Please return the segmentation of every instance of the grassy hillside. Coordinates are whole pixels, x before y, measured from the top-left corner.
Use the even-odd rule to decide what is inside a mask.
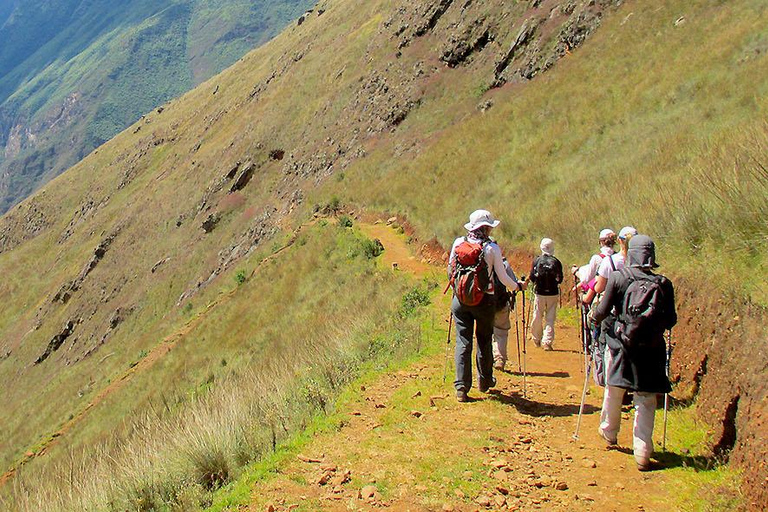
[[[270,295],[255,285],[228,298],[227,306],[203,315],[222,292],[236,287],[238,271],[251,272],[263,258],[284,246],[292,231],[318,214],[342,210],[399,213],[414,226],[413,240],[447,245],[473,209],[486,206],[503,220],[498,232],[503,245],[533,250],[542,236],[553,237],[566,264],[587,259],[600,227],[632,224],[658,239],[662,270],[676,279],[682,313],[673,372],[690,399],[696,394],[711,423],[713,444],[745,467],[763,457],[765,429],[758,412],[766,396],[765,363],[763,316],[768,297],[764,280],[753,278],[765,271],[766,203],[764,97],[766,7],[756,0],[721,3],[707,1],[538,3],[327,0],[300,25],[294,25],[235,66],[141,120],[5,216],[0,223],[0,295],[0,378],[15,381],[0,403],[10,434],[0,441],[0,462],[9,467],[25,459],[20,482],[66,473],[59,465],[71,450],[88,458],[94,444],[114,435],[116,446],[139,438],[130,420],[170,402],[164,421],[173,424],[208,384],[241,372],[245,364],[268,364],[270,342],[308,336],[329,337],[334,323],[345,345],[397,313],[405,284],[375,270],[348,237],[329,250],[329,234],[308,237],[302,250],[279,253],[275,274],[263,273],[274,290],[306,290],[286,297],[279,294],[256,320],[240,323],[252,305]],[[80,428],[69,430],[39,457],[39,448],[133,365],[145,369],[85,413]],[[357,313],[366,318],[379,311],[382,318],[346,329]],[[763,468],[746,475],[748,485],[764,481]],[[207,350],[192,349],[202,339],[217,342]],[[156,356],[173,339],[170,357]],[[303,267],[304,255],[325,255]]]
[[[101,2],[83,4],[69,0],[56,0],[42,4],[29,1],[6,4],[0,15],[0,37],[4,42],[0,55],[0,167],[0,210],[4,211],[155,107],[179,95],[230,65],[252,48],[265,42],[312,4],[306,0],[244,2],[239,0],[181,1],[115,3]]]

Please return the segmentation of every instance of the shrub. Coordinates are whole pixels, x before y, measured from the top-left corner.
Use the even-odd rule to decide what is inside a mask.
[[[368,259],[372,259],[377,257],[383,253],[384,247],[379,239],[370,240],[372,239],[366,239],[362,241],[363,251],[365,255]]]
[[[401,301],[400,314],[401,317],[408,317],[413,316],[419,307],[429,305],[431,301],[428,290],[419,286],[417,286],[404,294]]]
[[[238,286],[243,284],[245,283],[247,279],[247,275],[245,270],[240,270],[235,274],[234,279]]]
[[[353,226],[353,222],[351,218],[350,217],[346,215],[342,215],[339,219],[339,226],[345,228],[349,228]]]

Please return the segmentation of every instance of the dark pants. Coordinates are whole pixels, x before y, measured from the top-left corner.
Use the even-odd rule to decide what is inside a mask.
[[[456,346],[455,353],[456,379],[454,383],[456,390],[470,391],[472,385],[472,361],[473,333],[476,337],[478,349],[476,355],[480,386],[489,387],[493,386],[493,362],[492,343],[495,311],[495,307],[492,295],[486,295],[481,304],[474,306],[468,306],[461,304],[454,296],[452,304],[452,311],[456,326]]]

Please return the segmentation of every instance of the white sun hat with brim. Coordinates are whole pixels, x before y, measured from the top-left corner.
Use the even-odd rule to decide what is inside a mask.
[[[500,223],[500,221],[495,219],[489,211],[485,210],[476,210],[469,215],[469,222],[464,225],[464,228],[468,231],[473,231],[483,226],[489,226],[493,228],[497,227]]]

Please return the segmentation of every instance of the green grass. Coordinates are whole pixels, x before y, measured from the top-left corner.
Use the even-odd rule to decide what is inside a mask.
[[[709,443],[707,427],[698,420],[695,405],[684,408],[672,408],[668,415],[668,428],[667,451],[656,454],[662,464],[669,467],[665,471],[665,487],[670,490],[669,495],[674,500],[672,505],[667,501],[664,506],[670,506],[682,512],[705,512],[746,510],[746,503],[740,493],[741,477],[739,472],[720,461],[712,457],[708,449]],[[661,434],[661,427],[663,423],[663,410],[658,410],[656,420],[657,436]]]
[[[52,458],[63,450],[83,453],[98,445],[98,464],[82,467],[66,462],[25,479],[14,498],[23,509],[56,510],[76,505],[88,509],[103,509],[109,500],[127,507],[146,508],[176,506],[193,499],[204,505],[209,493],[239,475],[243,465],[272,450],[270,446],[303,429],[314,414],[329,411],[338,390],[363,370],[385,364],[392,355],[409,352],[415,344],[412,321],[404,321],[397,309],[408,281],[390,270],[376,270],[376,262],[362,254],[363,237],[358,232],[330,226],[309,228],[304,246],[291,248],[286,256],[258,271],[254,279],[238,286],[226,308],[212,309],[206,322],[193,329],[173,350],[152,367],[133,376],[124,393],[111,396],[66,445],[49,448]],[[33,483],[36,479],[63,470],[75,473],[82,482],[98,481],[97,475],[113,475],[101,485],[90,483],[69,491]],[[348,279],[357,281],[341,298],[330,287],[318,288],[313,283],[326,282],[343,283]],[[132,418],[128,432],[106,434],[109,425],[116,425],[124,418]],[[153,382],[164,381],[163,390],[153,389]],[[214,357],[207,347],[215,340]],[[312,278],[297,282],[296,275]],[[134,364],[148,355],[144,350]],[[259,297],[256,309],[252,297]],[[408,313],[417,314],[416,305]],[[227,365],[219,362],[226,355]]]

